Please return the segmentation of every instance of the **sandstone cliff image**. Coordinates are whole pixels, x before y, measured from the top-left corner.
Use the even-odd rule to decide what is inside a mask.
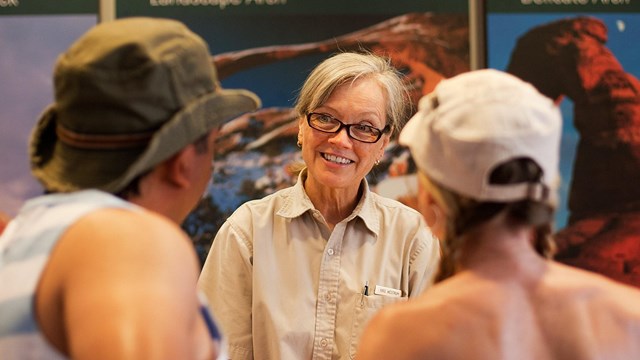
[[[507,70],[533,84],[546,95],[559,102],[566,96],[574,102],[574,125],[580,135],[569,190],[569,217],[567,225],[557,233],[558,259],[563,262],[600,273],[631,285],[640,286],[640,189],[640,88],[639,80],[624,69],[611,51],[607,47],[608,29],[602,21],[594,17],[575,17],[556,21],[533,28],[519,39],[512,53]]]

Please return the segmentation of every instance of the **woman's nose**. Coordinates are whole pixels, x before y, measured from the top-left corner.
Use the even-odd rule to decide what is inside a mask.
[[[350,147],[352,144],[352,140],[349,136],[348,133],[347,128],[342,128],[341,130],[336,133],[331,135],[329,139],[330,143],[339,145],[343,147]]]

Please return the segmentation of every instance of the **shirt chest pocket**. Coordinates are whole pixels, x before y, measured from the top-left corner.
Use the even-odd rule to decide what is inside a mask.
[[[385,306],[395,303],[408,300],[408,297],[398,297],[375,295],[366,296],[362,295],[355,305],[354,310],[349,351],[350,358],[355,359],[356,352],[360,338],[367,324],[376,313]]]

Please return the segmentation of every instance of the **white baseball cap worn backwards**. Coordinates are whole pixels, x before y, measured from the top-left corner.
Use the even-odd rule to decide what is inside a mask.
[[[432,92],[420,99],[418,112],[412,117],[401,132],[399,140],[402,145],[408,146],[418,168],[433,180],[454,191],[480,201],[512,202],[527,199],[555,203],[559,179],[559,152],[562,118],[559,110],[552,100],[539,93],[533,86],[512,75],[494,69],[483,69],[469,72],[441,81]],[[498,166],[515,158],[531,158],[544,170],[541,182],[502,185],[489,183],[490,174]]]

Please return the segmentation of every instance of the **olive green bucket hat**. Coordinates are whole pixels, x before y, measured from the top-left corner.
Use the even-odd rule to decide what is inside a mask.
[[[30,147],[31,168],[34,175],[48,191],[65,192],[94,187],[115,194],[136,178],[225,122],[258,108],[261,102],[256,95],[246,90],[221,89],[207,44],[181,23],[173,20],[150,18],[127,18],[100,24],[91,29],[58,58],[54,72],[55,102],[46,109],[32,132]]]

